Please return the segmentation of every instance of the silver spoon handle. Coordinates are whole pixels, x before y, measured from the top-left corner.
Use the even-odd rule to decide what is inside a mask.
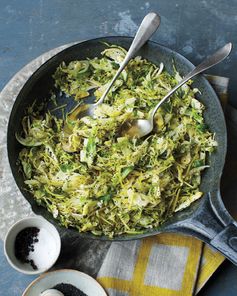
[[[126,66],[130,60],[135,54],[146,42],[153,34],[156,31],[160,24],[160,19],[159,15],[153,12],[149,12],[144,18],[138,30],[128,51],[123,62],[121,64],[117,72],[110,83],[108,87],[103,94],[99,100],[96,104],[97,105],[101,104],[111,88],[115,81],[121,73]]]
[[[207,58],[184,77],[173,89],[169,91],[165,97],[159,102],[153,110],[151,114],[150,118],[152,121],[156,112],[163,103],[180,87],[196,75],[206,70],[222,61],[230,54],[232,47],[232,43],[228,43],[223,47],[214,53],[214,54]]]

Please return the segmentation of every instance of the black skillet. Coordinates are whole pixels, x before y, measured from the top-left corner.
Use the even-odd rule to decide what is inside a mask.
[[[221,106],[217,97],[211,86],[203,76],[200,75],[194,79],[193,86],[198,88],[202,94],[197,96],[206,107],[205,120],[211,131],[216,134],[216,139],[219,145],[216,152],[210,156],[210,160],[211,166],[203,173],[201,186],[204,196],[186,209],[177,213],[170,219],[160,227],[150,230],[138,235],[124,235],[116,237],[110,240],[127,240],[138,239],[157,234],[161,232],[178,232],[194,236],[202,240],[218,250],[237,266],[237,224],[232,218],[225,208],[220,195],[219,185],[226,154],[227,136],[225,121]],[[19,172],[19,168],[16,164],[19,152],[22,148],[15,138],[15,133],[21,131],[21,121],[26,112],[26,108],[31,105],[36,99],[36,105],[40,105],[44,100],[49,98],[51,89],[54,89],[52,75],[59,64],[63,61],[67,63],[73,60],[91,58],[101,55],[100,54],[106,46],[101,42],[107,42],[129,48],[133,38],[127,37],[106,37],[86,41],[79,43],[68,48],[55,55],[38,69],[29,79],[25,84],[17,97],[11,112],[8,127],[7,143],[9,160],[12,172],[16,182],[23,195],[31,205],[33,210],[36,214],[41,215],[54,224],[58,226],[58,221],[43,207],[38,205],[26,188],[22,174]],[[173,71],[173,62],[182,76],[189,72],[194,66],[185,58],[179,54],[169,49],[154,42],[149,41],[140,51],[138,54],[148,59],[157,64],[164,62],[166,68],[171,74]],[[104,236],[99,237],[89,233],[80,233],[75,229],[66,229],[77,234],[83,237],[105,240],[109,238]],[[64,95],[58,94],[58,101],[61,103],[68,103],[67,111],[71,110],[75,103],[72,99],[68,100]],[[56,116],[61,116],[61,113],[56,112]]]

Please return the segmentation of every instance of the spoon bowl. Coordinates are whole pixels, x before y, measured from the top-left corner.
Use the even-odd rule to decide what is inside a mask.
[[[79,118],[86,117],[84,116],[89,116],[93,117],[94,113],[94,111],[98,105],[99,104],[80,104],[80,105],[73,109],[68,115],[68,119],[73,121]]]
[[[120,133],[124,136],[128,136],[130,138],[140,138],[145,136],[150,133],[153,129],[153,121],[148,120],[144,119],[138,119],[136,120],[132,120],[126,121],[122,124],[121,129],[122,132]]]

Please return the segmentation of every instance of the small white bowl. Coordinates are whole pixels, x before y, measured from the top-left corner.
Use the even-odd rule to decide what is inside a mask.
[[[53,225],[43,218],[38,216],[32,217],[22,219],[17,222],[9,229],[4,241],[4,252],[7,259],[10,265],[16,270],[25,274],[33,275],[42,273],[46,271],[52,267],[58,258],[61,248],[61,240],[59,234],[57,230]],[[31,265],[27,263],[23,263],[18,260],[15,255],[15,240],[18,233],[24,229],[30,227],[36,227],[43,231],[44,228],[44,233],[49,236],[49,240],[51,240],[53,248],[50,253],[49,258],[45,258],[47,261],[43,268],[39,268],[36,270],[33,269]],[[45,246],[47,249],[47,244]]]
[[[108,296],[102,287],[95,279],[88,275],[84,273],[80,272],[76,270],[66,269],[59,270],[48,272],[41,275],[30,284],[23,293],[22,296],[36,296],[40,295],[49,289],[51,289],[56,285],[61,283],[70,284],[74,286],[79,289],[87,295],[90,296]]]

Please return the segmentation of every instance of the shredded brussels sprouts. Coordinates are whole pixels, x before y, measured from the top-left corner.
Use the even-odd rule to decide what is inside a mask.
[[[190,88],[190,82],[177,91],[172,97],[156,114],[154,132],[144,139],[130,139],[120,136],[119,130],[122,123],[128,119],[146,118],[151,110],[163,96],[181,80],[178,71],[173,77],[165,71],[163,63],[158,66],[142,57],[135,57],[129,63],[112,88],[104,103],[97,108],[95,118],[85,117],[79,120],[67,122],[71,131],[68,135],[63,129],[65,120],[56,118],[49,112],[43,115],[31,108],[22,121],[23,129],[22,134],[17,136],[17,140],[24,146],[19,155],[19,160],[27,186],[38,204],[45,206],[64,227],[74,227],[83,232],[91,232],[96,235],[106,235],[110,237],[117,235],[143,233],[146,229],[159,226],[175,212],[183,209],[202,196],[199,187],[201,180],[201,172],[208,167],[207,158],[217,144],[213,134],[209,132],[203,118],[204,105],[195,98],[195,94],[199,90]],[[106,47],[101,57],[80,61],[73,61],[68,64],[62,63],[57,69],[54,75],[56,87],[76,100],[82,100],[88,96],[91,89],[95,90],[94,95],[99,99],[118,68],[126,53],[125,49],[113,45]]]

